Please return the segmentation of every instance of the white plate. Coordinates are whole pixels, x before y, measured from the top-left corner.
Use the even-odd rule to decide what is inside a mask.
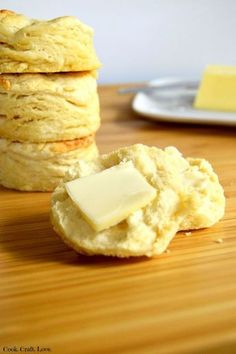
[[[192,102],[194,98],[195,92],[190,92],[170,89],[169,92],[166,88],[162,93],[157,93],[157,90],[150,92],[141,92],[136,95],[132,103],[132,107],[135,112],[142,115],[158,121],[179,122],[205,124],[215,124],[236,126],[236,112],[234,113],[211,111],[197,110],[192,107]],[[150,85],[162,86],[164,82],[168,83],[172,80],[176,80],[176,78],[168,78],[164,79],[161,79],[150,81]]]

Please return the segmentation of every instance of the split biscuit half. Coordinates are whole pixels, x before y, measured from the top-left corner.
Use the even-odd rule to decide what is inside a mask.
[[[121,222],[100,232],[96,232],[86,221],[67,193],[64,184],[60,183],[52,195],[51,218],[55,230],[67,244],[80,253],[90,255],[102,255],[122,257],[141,256],[150,256],[158,255],[165,251],[168,245],[178,231],[203,228],[211,226],[224,216],[225,200],[224,193],[217,176],[208,162],[204,159],[184,158],[176,148],[168,147],[163,150],[138,144],[128,147],[119,149],[89,162],[81,161],[76,165],[70,168],[64,182],[93,174],[124,162],[131,161],[138,170],[145,178],[149,184],[155,188],[157,192],[156,198],[146,206],[134,212]],[[100,203],[95,199],[93,203]]]

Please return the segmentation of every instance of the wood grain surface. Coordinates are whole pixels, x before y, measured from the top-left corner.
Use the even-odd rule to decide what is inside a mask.
[[[126,260],[80,256],[63,244],[52,229],[49,220],[50,193],[24,193],[2,188],[0,192],[1,270],[0,312],[1,316],[0,333],[0,352],[14,352],[89,353],[114,354],[119,353],[136,354],[163,353],[230,354],[236,353],[236,199],[236,129],[230,128],[161,123],[154,123],[134,114],[130,109],[131,96],[117,96],[117,86],[100,87],[102,126],[98,134],[97,141],[101,152],[107,152],[115,148],[136,143],[141,143],[163,147],[173,144],[187,156],[204,157],[212,163],[224,187],[227,200],[226,213],[224,219],[212,228],[193,232],[191,236],[187,236],[183,233],[178,234],[172,242],[167,253],[152,259],[145,258]]]

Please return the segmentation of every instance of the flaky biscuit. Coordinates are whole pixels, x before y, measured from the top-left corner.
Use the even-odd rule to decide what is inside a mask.
[[[92,159],[97,157],[98,151],[93,136],[87,136],[89,137],[69,141],[50,143],[27,143],[13,142],[6,139],[0,139],[0,184],[6,187],[26,191],[52,191],[58,184],[65,175],[70,165],[76,163],[80,159]]]
[[[172,239],[179,230],[194,229],[211,226],[224,215],[225,200],[223,190],[219,183],[217,175],[213,172],[211,165],[204,159],[184,159],[177,149],[170,147],[163,150],[138,144],[130,147],[120,149],[112,153],[104,155],[90,162],[81,161],[75,166],[70,169],[66,177],[65,181],[92,174],[126,161],[131,161],[147,180],[158,191],[155,199],[145,207],[133,213],[121,223],[100,232],[95,232],[82,216],[78,209],[67,194],[63,182],[59,185],[53,193],[52,200],[51,219],[55,230],[62,238],[68,244],[80,253],[91,255],[99,254],[122,257],[139,256],[151,256],[160,254],[165,250]]]
[[[97,91],[96,72],[85,72],[83,73],[38,74],[4,74],[0,75],[0,136],[11,140],[35,142],[45,142],[76,139],[94,133],[100,126],[99,101]]]
[[[57,72],[80,71],[88,71],[96,69],[100,67],[100,63],[96,55],[93,43],[93,30],[88,26],[79,21],[77,18],[69,16],[56,18],[48,21],[41,21],[28,18],[26,16],[7,10],[0,10],[0,72],[3,73]]]

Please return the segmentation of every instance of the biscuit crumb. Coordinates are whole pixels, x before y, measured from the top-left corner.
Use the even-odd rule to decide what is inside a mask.
[[[223,239],[221,238],[217,238],[219,239],[215,240],[215,243],[223,243]]]
[[[192,234],[192,232],[185,232],[185,236],[191,236]]]
[[[166,253],[167,253],[167,254],[171,252],[169,249],[167,249],[163,252]]]

